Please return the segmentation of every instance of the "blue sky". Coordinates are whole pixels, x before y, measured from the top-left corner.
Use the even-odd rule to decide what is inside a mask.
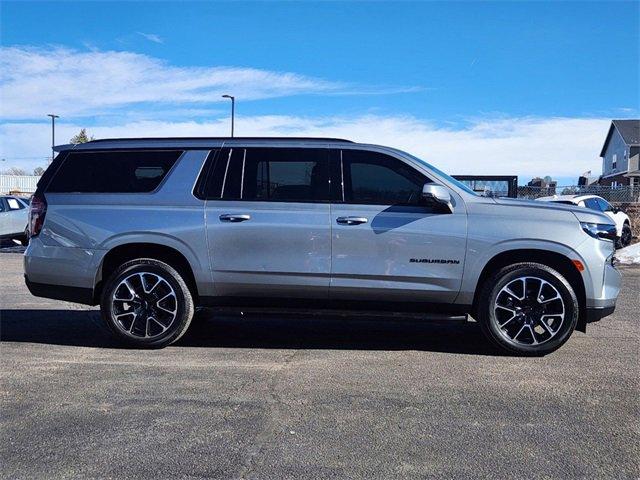
[[[227,104],[218,97],[222,91],[238,94],[238,134],[272,133],[276,134],[329,133],[404,147],[455,173],[547,174],[569,180],[587,169],[599,173],[598,151],[611,118],[637,118],[639,109],[639,2],[486,2],[354,3],[126,2],[2,2],[1,18],[3,58],[0,154],[7,165],[24,156],[22,164],[29,168],[47,153],[46,108],[61,114],[61,136],[83,125],[100,137],[115,134],[226,134]]]

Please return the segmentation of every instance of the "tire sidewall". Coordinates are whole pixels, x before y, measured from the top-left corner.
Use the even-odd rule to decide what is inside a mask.
[[[489,282],[490,287],[486,289],[485,293],[488,297],[484,303],[481,318],[481,325],[485,334],[501,347],[513,352],[525,355],[542,355],[552,352],[564,344],[574,331],[578,320],[579,306],[574,290],[562,275],[549,267],[542,265],[524,264],[526,265],[514,265],[503,269],[494,276]],[[495,315],[494,307],[497,296],[504,286],[516,279],[524,276],[541,278],[554,286],[561,296],[565,307],[565,318],[561,330],[550,340],[538,345],[527,345],[514,343],[502,334]]]
[[[625,223],[622,230],[622,234],[620,243],[622,247],[626,247],[627,246],[631,243],[632,237],[632,232],[630,226],[630,225]]]
[[[144,348],[160,348],[177,341],[187,329],[192,319],[194,310],[191,295],[184,281],[178,272],[169,265],[159,261],[150,259],[132,260],[124,264],[111,275],[102,293],[101,302],[101,311],[103,319],[114,334],[128,345]],[[111,300],[114,290],[123,279],[133,274],[147,272],[163,277],[173,289],[176,295],[177,311],[175,320],[166,332],[160,336],[149,339],[131,336],[122,331],[116,324],[112,316],[112,304]]]

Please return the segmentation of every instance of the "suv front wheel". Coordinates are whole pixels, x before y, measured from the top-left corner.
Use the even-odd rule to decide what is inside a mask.
[[[503,349],[523,355],[543,355],[554,351],[567,341],[576,327],[579,310],[578,300],[572,287],[560,273],[546,265],[534,263],[520,263],[501,268],[486,281],[480,296],[478,312],[478,320],[485,335]]]
[[[101,310],[103,319],[117,337],[132,346],[152,348],[160,348],[176,342],[186,331],[194,314],[193,298],[182,276],[170,265],[154,259],[136,259],[121,265],[109,278],[102,293]]]

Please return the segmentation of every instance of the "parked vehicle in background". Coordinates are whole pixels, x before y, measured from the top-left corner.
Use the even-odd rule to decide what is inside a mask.
[[[26,244],[27,238],[28,209],[29,205],[28,200],[14,196],[0,196],[0,239],[4,240],[9,239],[16,239]]]
[[[631,242],[633,235],[630,220],[627,214],[618,208],[613,206],[600,196],[592,195],[577,194],[575,195],[558,195],[543,197],[536,200],[556,203],[576,205],[605,213],[609,217],[615,222],[617,235],[616,244],[616,248],[622,248],[628,246]]]
[[[576,328],[586,332],[586,324],[609,315],[614,310],[621,277],[613,265],[615,226],[604,213],[567,205],[546,206],[534,201],[481,197],[465,185],[418,158],[396,149],[335,139],[288,138],[169,138],[102,140],[57,148],[60,152],[40,180],[30,208],[30,241],[24,257],[26,285],[34,295],[100,305],[104,321],[121,340],[139,347],[162,347],[177,341],[189,327],[196,306],[272,307],[341,310],[445,312],[455,315],[473,314],[487,337],[505,350],[526,355],[545,355],[564,344]]]

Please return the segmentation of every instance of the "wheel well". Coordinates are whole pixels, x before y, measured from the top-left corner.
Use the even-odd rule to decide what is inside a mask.
[[[524,262],[534,262],[546,265],[556,270],[563,275],[574,289],[580,306],[580,314],[577,329],[583,332],[586,328],[586,296],[583,278],[571,260],[567,257],[561,254],[544,250],[528,249],[521,249],[503,252],[497,255],[490,260],[484,268],[478,280],[476,287],[473,305],[473,309],[475,312],[479,298],[479,293],[484,283],[490,275],[502,268],[512,264]]]
[[[180,273],[190,290],[194,300],[194,303],[198,304],[198,295],[197,286],[193,272],[187,259],[178,251],[173,248],[162,245],[149,243],[131,243],[118,246],[109,251],[103,258],[100,273],[100,278],[94,290],[94,300],[99,302],[103,286],[109,277],[119,266],[128,261],[140,258],[152,258],[167,263]]]

